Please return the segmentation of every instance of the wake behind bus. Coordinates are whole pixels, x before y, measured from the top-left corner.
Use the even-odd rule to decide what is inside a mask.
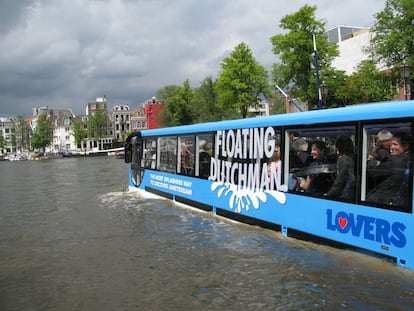
[[[138,192],[145,196],[161,197],[230,219],[279,231],[285,236],[327,242],[335,245],[368,251],[391,259],[399,266],[414,269],[413,173],[412,151],[413,143],[414,101],[391,101],[320,110],[155,129],[135,132],[128,137],[125,147],[125,162],[130,163],[128,178],[129,190]]]

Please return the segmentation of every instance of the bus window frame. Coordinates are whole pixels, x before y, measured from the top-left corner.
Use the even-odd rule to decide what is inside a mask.
[[[215,141],[215,136],[214,132],[208,132],[196,135],[196,140],[195,161],[195,177],[201,178],[203,179],[207,179],[210,175],[211,158],[213,158],[215,153],[214,151]],[[200,162],[201,164],[200,156],[201,152],[205,152],[210,155],[210,160],[208,172],[208,176],[204,177],[200,175],[200,167],[201,169]],[[211,154],[210,154],[205,150],[201,150],[201,146],[200,145],[201,141],[206,141],[206,144],[211,143]]]
[[[176,174],[177,172],[177,160],[178,143],[178,139],[176,135],[170,135],[166,136],[162,136],[158,137],[157,142],[157,164],[156,166],[157,170],[164,172]],[[162,140],[166,140],[168,142],[164,145],[166,146],[170,146],[174,149],[172,150],[163,150],[163,149],[161,145]],[[161,152],[167,153],[166,154],[169,160],[170,158],[170,153],[172,153],[172,158],[169,162],[168,160],[164,162],[161,156]],[[170,140],[174,142],[173,144],[169,144],[169,140]],[[168,162],[173,163],[172,167]],[[165,167],[162,165],[166,165]]]
[[[297,195],[311,196],[334,201],[355,203],[359,201],[358,195],[359,183],[359,163],[360,159],[359,140],[359,121],[348,121],[344,122],[322,123],[310,124],[312,125],[304,124],[296,124],[288,127],[284,127],[285,134],[283,135],[285,139],[285,147],[284,156],[285,156],[283,169],[285,178],[285,183],[288,184],[290,173],[291,175],[290,160],[291,144],[289,138],[291,132],[298,132],[297,138],[306,137],[310,136],[303,136],[308,132],[323,131],[324,129],[341,128],[346,128],[352,132],[354,147],[354,173],[356,178],[355,183],[355,197],[352,201],[339,198],[329,197],[325,196],[322,194],[310,193],[302,190],[298,191],[292,190],[288,190],[289,193]],[[338,138],[344,132],[338,129],[337,130],[327,131],[327,133],[332,133],[337,132],[336,136],[332,135],[328,136],[326,135],[320,136],[321,138],[334,137]],[[310,156],[310,144],[307,148]],[[307,141],[309,145],[314,139]],[[336,169],[336,159],[334,165]]]
[[[367,201],[367,185],[368,167],[367,163],[368,149],[368,135],[367,128],[375,126],[381,129],[387,129],[392,133],[399,132],[400,126],[402,124],[408,123],[411,127],[409,131],[412,140],[414,136],[414,120],[408,117],[406,118],[378,119],[361,121],[362,142],[361,167],[360,175],[361,177],[361,182],[360,191],[361,189],[359,204],[370,207],[402,212],[412,214],[413,210],[413,198],[414,170],[413,163],[411,163],[410,181],[410,204],[407,210],[403,210],[400,208],[391,205],[383,204],[372,201]],[[411,147],[412,151],[414,149],[412,145]],[[395,129],[395,131],[390,130]]]
[[[194,177],[195,175],[195,144],[196,138],[195,140],[196,135],[194,134],[183,134],[178,136],[177,144],[178,143],[177,148],[178,152],[177,153],[177,157],[176,170],[178,174]],[[183,165],[183,144],[185,144],[186,148],[190,147],[192,148],[188,148],[193,152],[186,150],[192,157],[192,166]],[[188,144],[189,141],[191,141],[191,144]]]
[[[153,169],[153,170],[157,169],[158,147],[158,141],[156,137],[146,137],[142,139],[142,152],[141,163],[141,167],[147,169]],[[151,152],[151,158],[147,158],[146,155],[147,152]],[[150,144],[150,148],[147,148],[148,144]],[[155,159],[154,157],[155,154]]]

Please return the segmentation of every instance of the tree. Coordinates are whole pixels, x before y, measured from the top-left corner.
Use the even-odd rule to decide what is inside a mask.
[[[89,137],[94,138],[98,141],[101,141],[101,138],[105,137],[107,134],[109,122],[109,118],[108,114],[105,110],[101,109],[95,111],[94,115],[90,116],[88,123],[88,133]],[[101,145],[100,149],[103,149]]]
[[[365,60],[360,63],[357,68],[357,71],[352,74],[347,80],[343,87],[337,88],[338,96],[344,98],[346,104],[351,104],[375,102],[388,100],[392,100],[396,94],[396,90],[392,83],[394,79],[391,73],[380,72],[376,67],[375,61],[371,60]]]
[[[322,97],[324,103],[323,104],[325,108],[332,108],[345,106],[346,104],[355,103],[350,98],[346,97],[345,93],[340,91],[346,89],[346,84],[349,77],[345,73],[345,71],[335,69],[330,66],[323,71],[323,78],[322,82],[328,86],[328,91],[326,95]]]
[[[221,108],[228,107],[239,112],[242,118],[246,118],[248,110],[251,106],[256,108],[260,101],[260,96],[266,93],[269,87],[268,82],[268,77],[267,72],[264,67],[257,62],[248,46],[242,42],[234,49],[230,56],[225,58],[221,64],[221,71],[217,83],[218,103]]]
[[[371,40],[371,48],[369,49],[372,57],[380,63],[384,63],[390,68],[400,67],[402,64],[414,67],[414,6],[412,0],[387,0],[385,6],[384,10],[375,15],[376,20],[372,29],[375,34]],[[412,86],[413,74],[412,70],[409,78],[408,76],[408,84]],[[414,98],[412,90],[411,91],[411,98]]]
[[[3,131],[0,131],[0,154],[3,153],[4,144],[4,140]]]
[[[21,151],[25,151],[29,150],[30,146],[30,130],[27,122],[26,121],[23,116],[18,116],[16,117],[15,126],[15,133],[16,145],[16,149]]]
[[[195,122],[204,122],[222,120],[225,116],[225,112],[222,108],[218,106],[218,95],[216,89],[216,82],[210,77],[206,77],[201,83],[199,87],[194,90],[194,94],[192,102],[194,109]]]
[[[412,0],[387,0],[385,6],[384,10],[374,15],[376,19],[372,30],[375,34],[371,40],[371,47],[370,51],[372,56],[379,62],[385,63],[389,67],[399,66],[404,63],[414,66],[414,6]]]
[[[157,90],[156,94],[156,98],[163,101],[166,104],[170,98],[176,95],[179,91],[181,87],[177,85],[169,85]],[[172,116],[170,112],[169,113],[168,108],[167,108],[160,110],[159,115],[160,123],[164,125],[165,126],[170,126],[172,123]]]
[[[82,149],[82,141],[86,138],[88,134],[87,130],[84,129],[84,126],[81,119],[77,118],[73,120],[72,127],[72,131],[76,145],[81,147],[81,151]]]
[[[167,102],[167,100],[177,94],[180,88],[180,86],[176,85],[169,85],[167,86],[166,86],[156,92],[156,98],[165,102]]]
[[[271,100],[273,103],[271,106],[270,111],[270,115],[278,114],[282,114],[286,113],[286,103],[285,98],[275,95],[274,94]]]
[[[178,88],[175,94],[170,97],[166,100],[166,108],[164,118],[164,126],[170,126],[192,124],[194,120],[194,116],[191,105],[193,96],[193,91],[191,87],[188,79],[184,81],[183,86]]]
[[[53,137],[53,130],[54,132],[52,118],[46,112],[41,112],[38,116],[36,126],[33,132],[31,140],[31,144],[33,148],[37,149],[41,149],[45,152],[45,147],[51,144]]]
[[[283,29],[289,30],[284,34],[278,34],[270,38],[273,47],[272,51],[279,58],[280,63],[274,64],[272,74],[274,82],[284,89],[288,90],[291,96],[307,102],[313,104],[317,103],[317,87],[313,57],[311,55],[314,50],[313,41],[314,34],[317,47],[321,80],[324,78],[324,72],[329,70],[332,59],[339,54],[336,44],[329,44],[326,38],[325,31],[325,22],[322,20],[316,20],[315,16],[316,6],[305,5],[293,14],[284,16],[281,20],[279,26]]]

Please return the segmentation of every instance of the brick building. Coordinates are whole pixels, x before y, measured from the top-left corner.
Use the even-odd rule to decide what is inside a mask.
[[[156,97],[152,97],[150,101],[149,99],[144,105],[144,110],[146,115],[147,123],[147,129],[153,129],[161,127],[162,123],[161,120],[161,112],[163,108],[164,110],[164,103],[161,101],[156,99]]]

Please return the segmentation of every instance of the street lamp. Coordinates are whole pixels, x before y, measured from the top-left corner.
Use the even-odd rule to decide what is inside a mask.
[[[320,86],[321,95],[323,100],[324,106],[325,109],[326,107],[326,101],[329,89],[329,87],[324,81]]]
[[[410,88],[410,94],[411,92],[410,78],[411,70],[411,66],[405,63],[400,67],[400,75],[404,82],[404,86],[405,100],[409,99],[408,98],[408,88]]]

